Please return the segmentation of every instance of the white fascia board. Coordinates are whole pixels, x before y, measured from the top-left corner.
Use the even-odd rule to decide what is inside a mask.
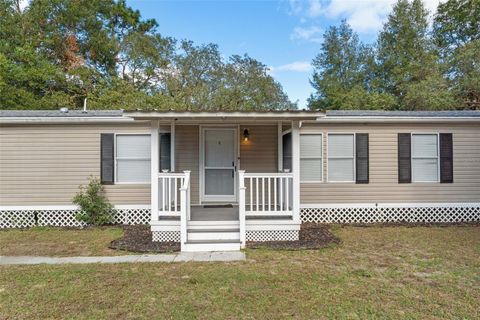
[[[360,117],[321,117],[323,118],[318,118],[314,121],[304,121],[310,123],[440,123],[463,122],[480,122],[480,117],[477,118],[473,117],[367,117],[364,118]]]

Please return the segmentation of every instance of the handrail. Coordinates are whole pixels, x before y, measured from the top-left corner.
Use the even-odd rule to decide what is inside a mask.
[[[264,178],[273,177],[293,177],[293,173],[246,173],[244,174],[245,178],[261,178],[266,177]]]
[[[185,177],[182,185],[180,189],[180,224],[181,246],[182,252],[187,240],[187,220],[190,219],[190,171],[184,171],[184,175]]]
[[[163,173],[158,173],[158,177],[159,181],[158,186],[159,193],[158,202],[158,210],[161,215],[168,216],[177,216],[180,214],[179,203],[179,189],[183,186],[185,179],[185,173],[161,172]]]
[[[244,179],[245,172],[244,170],[240,170],[238,171],[239,177],[239,228],[241,247],[245,249],[246,243],[246,217],[245,198],[245,194],[246,188],[244,183],[245,177]]]

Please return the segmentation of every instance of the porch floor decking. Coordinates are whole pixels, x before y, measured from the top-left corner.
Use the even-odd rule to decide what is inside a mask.
[[[198,206],[191,206],[191,220],[194,221],[239,221],[239,207],[235,205],[230,207],[220,207]]]

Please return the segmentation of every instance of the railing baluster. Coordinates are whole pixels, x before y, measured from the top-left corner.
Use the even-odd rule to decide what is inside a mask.
[[[280,211],[283,211],[283,177],[280,177],[279,180],[279,201]]]
[[[274,209],[272,210],[277,211],[277,178],[275,177],[273,178],[274,186],[274,194],[273,203]]]
[[[262,211],[265,211],[265,186],[264,179],[266,178],[262,177],[261,180],[262,178]]]
[[[286,209],[288,212],[289,208],[289,199],[290,201],[289,192],[289,186],[290,182],[289,180],[291,179],[287,178],[285,179],[286,181],[286,192],[285,196],[286,200]]]
[[[178,178],[174,178],[174,212],[177,212],[178,202]]]
[[[255,178],[255,182],[256,186],[255,190],[256,196],[256,211],[259,211],[259,194],[258,190],[259,184],[258,179],[260,178]]]
[[[250,196],[250,211],[254,211],[253,202],[253,180],[251,179],[254,179],[250,177],[249,180]]]
[[[270,211],[271,211],[271,178],[269,177],[267,177],[268,185],[268,199],[267,206],[268,204],[267,210]]]

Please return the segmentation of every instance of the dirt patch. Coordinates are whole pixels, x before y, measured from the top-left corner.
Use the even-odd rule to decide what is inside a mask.
[[[150,253],[157,253],[176,252],[180,251],[180,242],[152,242],[152,234],[149,225],[133,225],[131,226],[124,226],[124,236],[111,242],[109,248],[113,249],[122,250],[133,252]]]
[[[247,242],[247,248],[267,248],[285,250],[295,250],[318,249],[326,247],[331,245],[340,243],[340,239],[331,233],[326,225],[311,223],[303,223],[301,227],[298,241],[278,241],[256,242]]]

